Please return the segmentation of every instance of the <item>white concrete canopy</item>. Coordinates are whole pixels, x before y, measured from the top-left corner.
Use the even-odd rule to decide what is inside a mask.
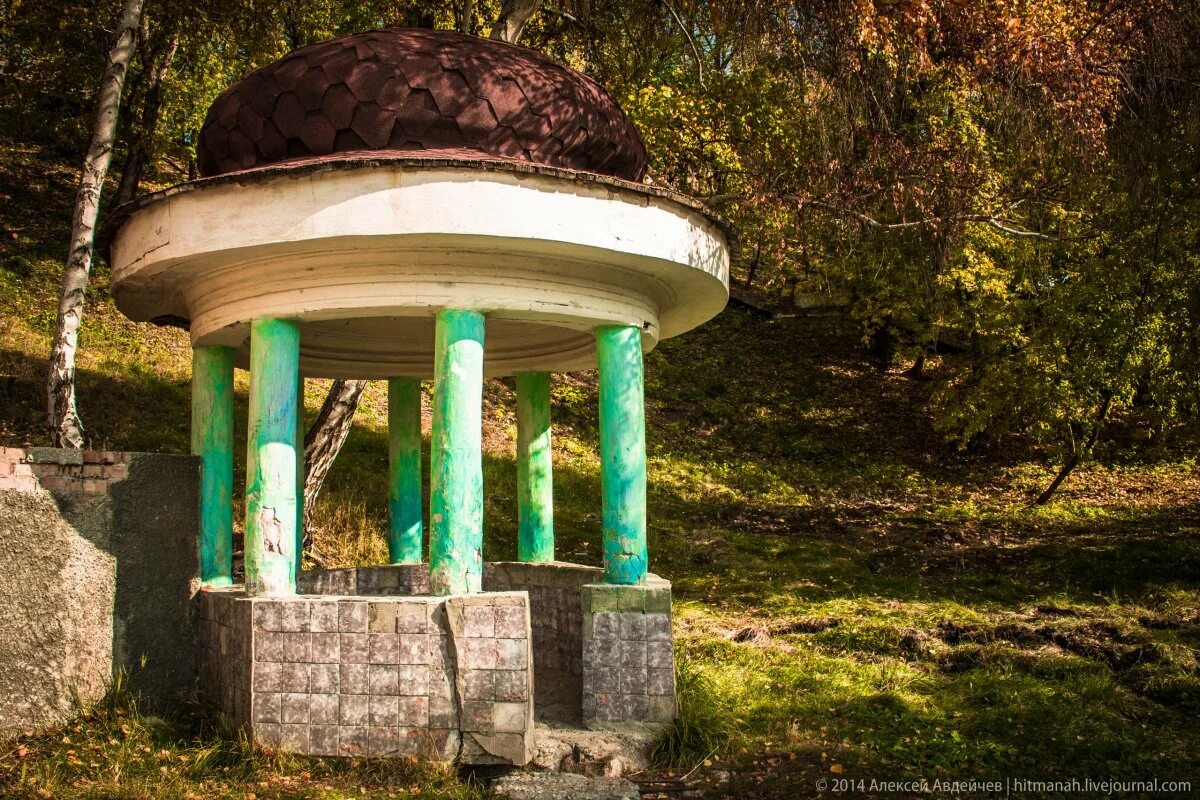
[[[246,365],[250,321],[257,317],[293,318],[301,321],[300,371],[310,377],[375,378],[432,375],[434,314],[445,306],[488,314],[485,365],[489,375],[591,368],[595,363],[594,327],[607,324],[636,325],[643,331],[643,350],[705,322],[724,308],[728,297],[729,245],[725,228],[693,202],[671,193],[600,176],[512,163],[401,157],[380,157],[297,163],[204,179],[149,196],[120,211],[110,253],[117,307],[135,321],[174,316],[191,320],[192,345],[228,345]]]

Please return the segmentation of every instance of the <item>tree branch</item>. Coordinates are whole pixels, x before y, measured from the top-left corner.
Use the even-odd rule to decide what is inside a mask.
[[[701,88],[706,88],[705,85],[702,60],[694,38],[679,15],[668,0],[663,0],[664,4],[687,39],[695,59],[698,73],[698,80]]]

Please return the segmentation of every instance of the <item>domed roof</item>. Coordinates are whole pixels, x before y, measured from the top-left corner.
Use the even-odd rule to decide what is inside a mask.
[[[511,159],[640,181],[645,171],[646,152],[638,132],[609,93],[592,80],[530,49],[446,31],[390,29],[346,36],[303,48],[244,78],[221,95],[210,108],[198,142],[199,170],[204,177],[282,162],[363,151],[421,151],[422,156],[443,153],[459,157]]]

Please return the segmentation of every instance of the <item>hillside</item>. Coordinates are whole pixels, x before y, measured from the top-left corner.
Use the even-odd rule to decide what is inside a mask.
[[[1161,778],[1198,774],[1200,730],[1200,474],[1193,461],[1096,465],[1078,471],[1051,506],[1031,510],[1028,499],[1052,476],[1052,464],[1021,448],[963,454],[942,441],[926,407],[929,385],[874,367],[853,327],[830,315],[769,320],[732,307],[703,328],[663,344],[646,359],[652,570],[675,582],[684,715],[663,756],[700,769],[690,778],[731,796],[786,796],[804,781],[840,776]],[[43,444],[43,362],[49,346],[75,168],[34,146],[0,141],[0,445]],[[128,322],[112,307],[102,264],[95,274],[81,341],[79,394],[82,417],[96,448],[185,452],[188,446],[189,350],[183,332]],[[386,521],[385,387],[373,383],[316,511],[317,553],[329,565],[383,562]],[[599,486],[594,375],[557,376],[554,387],[556,528],[561,559],[600,562]],[[512,382],[490,381],[485,398],[485,558],[504,559],[515,555],[515,421]],[[29,738],[22,756],[0,754],[0,787],[30,763],[62,788],[81,773],[55,736]],[[190,781],[210,780],[212,796],[236,796],[259,778],[222,776],[214,759],[210,770],[158,789],[157,765],[126,765],[127,780],[156,796],[185,796]],[[211,741],[187,726],[148,733],[155,745],[185,755]],[[307,382],[307,415],[316,415],[326,383]],[[302,781],[268,796],[322,796]],[[239,424],[244,426],[246,375],[238,373]],[[258,768],[275,775],[295,768],[271,762]]]

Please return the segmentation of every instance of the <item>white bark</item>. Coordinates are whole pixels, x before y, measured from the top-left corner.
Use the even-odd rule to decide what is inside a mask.
[[[48,419],[54,444],[61,447],[83,448],[84,432],[77,410],[75,392],[75,365],[79,331],[84,308],[85,294],[93,258],[95,227],[98,215],[101,190],[112,159],[121,99],[129,64],[136,47],[144,0],[126,0],[118,28],[116,42],[109,55],[98,98],[98,104],[91,143],[84,164],[72,221],[72,237],[63,275],[56,330],[50,357],[48,381]]]
[[[540,8],[541,4],[540,0],[504,0],[499,17],[490,34],[490,38],[516,44],[518,42],[528,21]]]

